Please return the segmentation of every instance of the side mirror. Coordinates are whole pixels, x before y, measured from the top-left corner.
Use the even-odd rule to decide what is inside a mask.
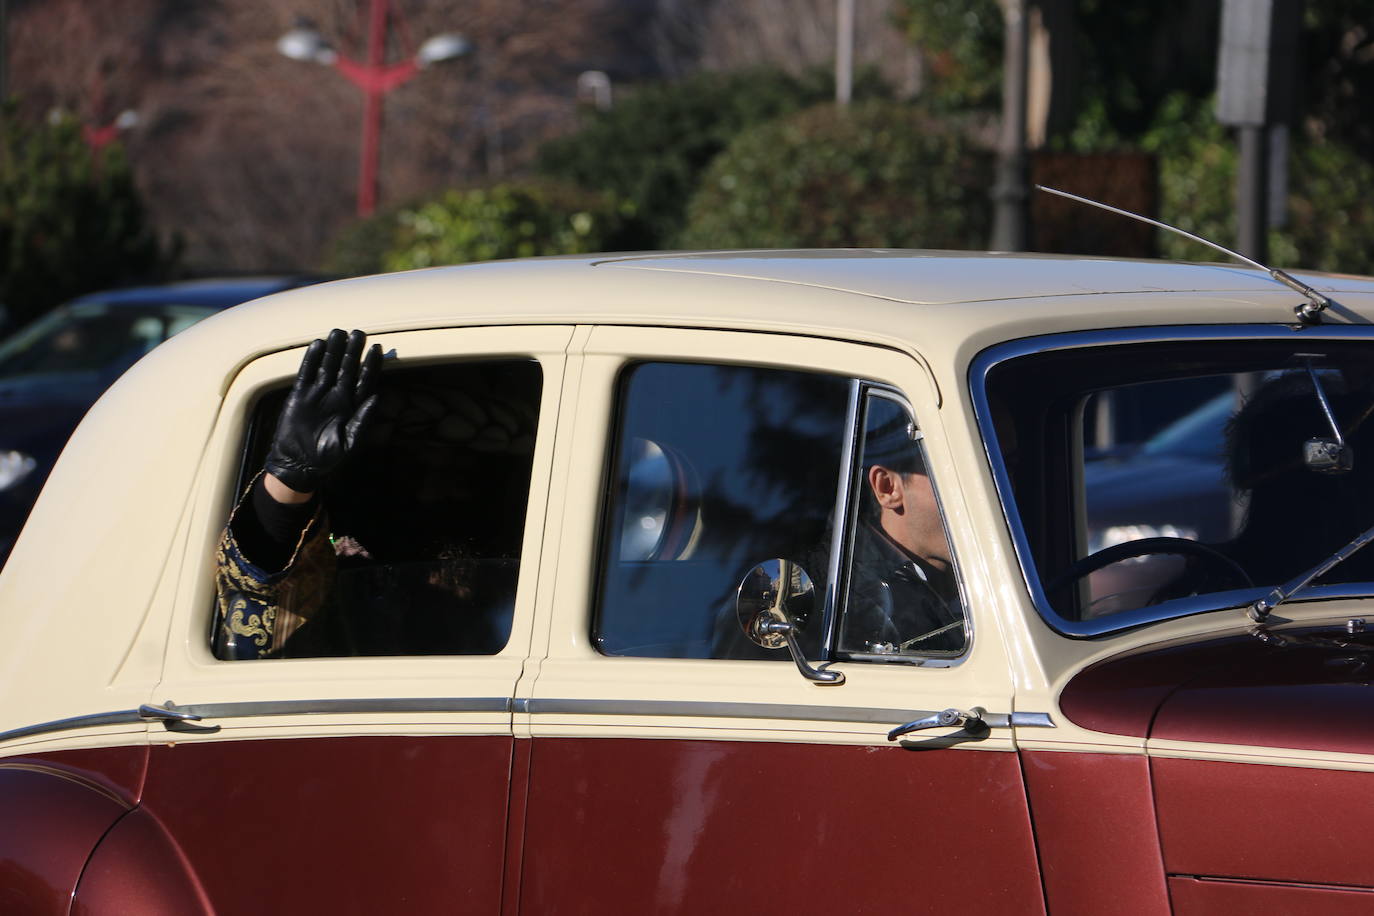
[[[797,637],[805,628],[818,608],[813,580],[801,565],[785,559],[771,559],[755,565],[744,577],[737,591],[736,608],[738,620],[745,635],[756,644],[767,649],[787,648],[802,675],[819,685],[840,685],[845,679],[843,672],[818,669],[810,664],[803,655]]]

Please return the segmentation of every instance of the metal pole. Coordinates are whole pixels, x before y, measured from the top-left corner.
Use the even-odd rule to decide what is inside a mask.
[[[368,84],[363,87],[365,99],[358,193],[358,215],[366,217],[374,212],[377,198],[379,166],[379,145],[381,128],[383,96],[386,90],[381,82],[385,51],[388,13],[388,0],[371,0],[367,66]]]
[[[1237,216],[1238,222],[1237,247],[1240,252],[1261,263],[1268,262],[1267,241],[1269,172],[1268,165],[1269,140],[1267,127],[1263,125],[1239,126],[1240,158],[1237,179]]]
[[[850,102],[852,91],[854,39],[855,0],[837,0],[835,99],[838,105],[845,106]]]
[[[1028,35],[1027,0],[1002,0],[1005,23],[1002,128],[999,149],[996,180],[992,192],[995,207],[992,249],[1004,251],[1021,251],[1027,247],[1029,190],[1026,148]]]
[[[8,0],[0,0],[0,103],[8,98],[8,66],[9,62],[8,47]]]

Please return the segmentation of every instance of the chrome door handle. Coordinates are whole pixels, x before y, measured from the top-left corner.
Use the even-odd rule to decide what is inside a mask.
[[[167,701],[164,705],[160,706],[148,704],[141,705],[137,710],[139,718],[151,721],[176,722],[194,722],[203,719],[200,715],[188,712],[176,710],[173,703]]]
[[[919,719],[901,725],[891,730],[886,737],[890,741],[896,741],[900,736],[915,731],[935,728],[966,727],[974,723],[983,723],[987,711],[979,707],[974,707],[968,711],[963,711],[956,708],[948,708]]]

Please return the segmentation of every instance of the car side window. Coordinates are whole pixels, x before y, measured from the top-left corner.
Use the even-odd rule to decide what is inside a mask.
[[[265,605],[221,588],[211,641],[218,658],[253,657],[231,643],[251,643],[264,614],[287,614],[308,603],[309,615],[270,657],[493,654],[503,649],[510,635],[543,378],[537,361],[508,359],[388,370],[382,374],[376,413],[356,451],[323,490],[318,548],[324,563],[300,560],[276,583]],[[260,400],[252,420],[241,472],[240,492],[246,492],[264,459],[285,393],[276,391]]]
[[[815,596],[812,608],[791,608],[807,657],[893,658],[958,654],[964,647],[964,627],[948,542],[925,468],[919,435],[904,403],[854,379],[817,373],[739,366],[645,363],[629,367],[620,380],[615,449],[605,518],[593,640],[603,654],[644,657],[787,659],[787,650],[751,639],[739,592],[769,594],[761,579],[782,568],[792,588]],[[886,514],[904,518],[907,528],[885,524]],[[871,473],[865,469],[880,459],[886,463]]]
[[[852,657],[955,656],[967,646],[966,619],[954,572],[953,554],[922,446],[922,434],[907,407],[889,394],[870,391],[864,401],[862,445],[857,463],[857,496],[853,505],[852,550],[845,613],[841,622],[840,651]]]

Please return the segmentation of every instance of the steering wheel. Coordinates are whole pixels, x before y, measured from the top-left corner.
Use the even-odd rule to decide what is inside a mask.
[[[1198,560],[1225,583],[1236,583],[1230,587],[1253,588],[1253,582],[1243,568],[1234,560],[1212,547],[1197,541],[1174,537],[1153,537],[1124,542],[1100,550],[1073,563],[1045,586],[1046,593],[1051,594],[1096,571],[1119,561],[1147,555],[1180,555],[1192,561]]]

